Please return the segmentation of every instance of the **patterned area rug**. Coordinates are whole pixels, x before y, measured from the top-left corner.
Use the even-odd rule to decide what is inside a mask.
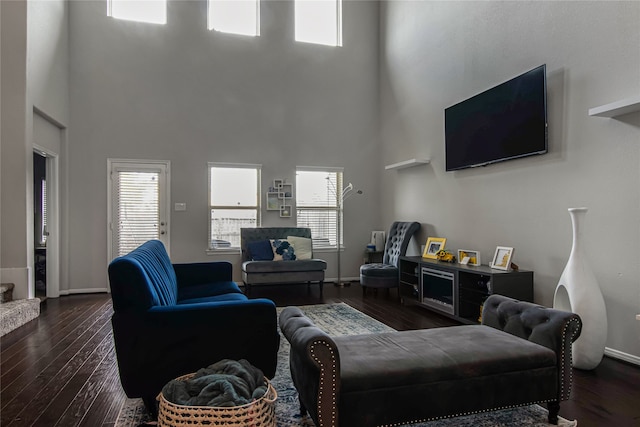
[[[300,306],[303,311],[321,329],[332,335],[352,335],[393,331],[393,329],[374,319],[343,303],[335,304]],[[505,427],[511,426],[547,427],[547,410],[537,405],[523,407],[448,419],[410,425],[414,427]],[[278,357],[277,371],[272,383],[277,391],[276,414],[279,427],[315,427],[313,422],[307,415],[300,416],[297,393],[292,383],[289,370],[289,343],[282,336]],[[115,427],[136,427],[149,421],[141,399],[127,399],[121,410]],[[563,427],[577,427],[577,421],[569,421],[561,418],[559,425]]]

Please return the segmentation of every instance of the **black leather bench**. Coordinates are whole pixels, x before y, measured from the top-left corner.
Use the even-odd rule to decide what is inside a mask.
[[[286,307],[281,314],[279,322],[283,334],[291,344],[290,367],[294,385],[298,391],[302,412],[308,411],[317,426],[373,426],[420,422],[548,401],[549,423],[558,424],[559,401],[568,399],[571,386],[571,343],[580,335],[581,321],[578,315],[511,299],[493,294],[484,304],[483,324],[352,336],[331,337],[319,329],[297,307]]]

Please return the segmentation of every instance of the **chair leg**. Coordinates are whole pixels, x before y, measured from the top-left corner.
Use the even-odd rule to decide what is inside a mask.
[[[319,281],[319,286],[320,294],[322,297],[323,293],[323,289],[324,283],[321,279],[321,281]]]
[[[558,421],[559,421],[558,417],[559,413],[560,405],[558,401],[551,401],[547,403],[548,413],[549,411],[548,420],[549,424],[558,425]]]
[[[156,420],[158,416],[158,402],[155,397],[145,396],[143,396],[142,399],[145,407],[153,420]]]

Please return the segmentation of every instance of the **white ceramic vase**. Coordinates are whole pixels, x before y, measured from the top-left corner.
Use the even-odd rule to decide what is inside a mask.
[[[569,212],[571,217],[573,230],[573,242],[569,259],[557,285],[554,297],[553,307],[562,310],[574,312],[582,318],[582,331],[580,336],[572,345],[573,358],[573,366],[578,369],[591,370],[598,366],[603,358],[607,334],[607,319],[605,303],[598,283],[583,250],[582,225],[588,209],[584,208],[570,208]]]

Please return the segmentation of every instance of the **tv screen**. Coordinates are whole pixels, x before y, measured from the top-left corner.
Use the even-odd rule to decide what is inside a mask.
[[[445,154],[446,172],[473,167],[482,166],[501,161],[539,154],[547,153],[546,71],[546,64],[536,68],[445,109]]]

